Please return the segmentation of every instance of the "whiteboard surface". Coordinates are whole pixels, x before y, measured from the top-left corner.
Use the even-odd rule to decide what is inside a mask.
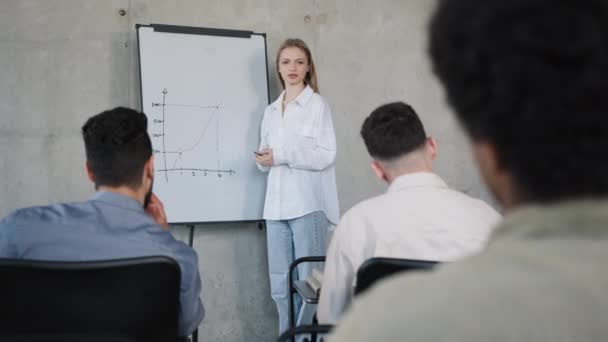
[[[155,170],[154,191],[163,202],[170,223],[186,223],[226,221],[261,220],[266,186],[266,174],[259,171],[255,164],[253,151],[258,148],[260,125],[264,110],[268,103],[268,92],[265,38],[260,35],[253,35],[249,38],[158,32],[153,27],[139,26],[138,32],[143,112],[147,115],[149,131],[155,156]]]

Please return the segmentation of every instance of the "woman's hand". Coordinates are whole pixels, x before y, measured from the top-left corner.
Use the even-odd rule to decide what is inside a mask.
[[[263,166],[270,167],[274,165],[273,160],[273,153],[272,149],[268,148],[263,149],[258,152],[262,155],[256,155],[255,159],[257,163]]]

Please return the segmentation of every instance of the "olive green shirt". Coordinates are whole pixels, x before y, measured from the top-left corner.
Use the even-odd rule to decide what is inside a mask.
[[[460,262],[442,265],[435,271],[427,273],[405,273],[389,278],[355,300],[330,337],[330,342],[381,341],[464,341],[468,342],[483,341],[555,341],[608,341],[608,201],[588,201],[559,202],[553,205],[524,207],[509,214],[496,230],[485,252]]]

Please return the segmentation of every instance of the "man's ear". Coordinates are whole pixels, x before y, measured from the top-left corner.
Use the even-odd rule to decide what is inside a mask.
[[[144,170],[143,174],[144,178],[153,178],[154,174],[154,155],[152,155],[146,162],[144,165]]]
[[[515,205],[519,200],[518,191],[515,187],[515,184],[511,173],[501,159],[499,152],[494,144],[490,142],[474,141],[473,146],[474,156],[477,162],[479,170],[484,181],[490,190],[494,195],[500,204],[507,210]]]
[[[495,145],[493,143],[485,142],[473,142],[473,152],[481,173],[484,179],[492,179],[497,177],[503,171],[501,165]]]
[[[388,183],[388,178],[385,171],[383,167],[378,161],[374,160],[370,163],[370,166],[376,176],[381,180]]]
[[[438,151],[438,146],[436,141],[433,137],[429,136],[426,141],[426,143],[427,151],[431,159],[432,160],[433,160],[437,157]]]
[[[89,165],[88,160],[84,162],[84,165],[85,171],[89,180],[94,183],[95,183],[95,176],[91,169]]]

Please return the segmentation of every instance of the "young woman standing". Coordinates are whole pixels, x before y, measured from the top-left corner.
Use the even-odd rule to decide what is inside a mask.
[[[287,283],[289,266],[295,259],[306,256],[325,255],[328,226],[338,222],[339,214],[334,165],[336,153],[336,144],[330,108],[326,102],[319,94],[314,63],[309,48],[301,39],[286,39],[277,52],[276,67],[284,90],[276,100],[266,108],[261,127],[261,141],[259,150],[256,154],[256,162],[261,171],[268,172],[267,186],[263,218],[267,221],[267,239],[271,294],[277,306],[279,315],[279,334],[287,330],[289,324]],[[294,279],[307,279],[314,266],[310,263],[303,263],[298,268]],[[297,314],[301,305],[298,298],[293,312]]]

